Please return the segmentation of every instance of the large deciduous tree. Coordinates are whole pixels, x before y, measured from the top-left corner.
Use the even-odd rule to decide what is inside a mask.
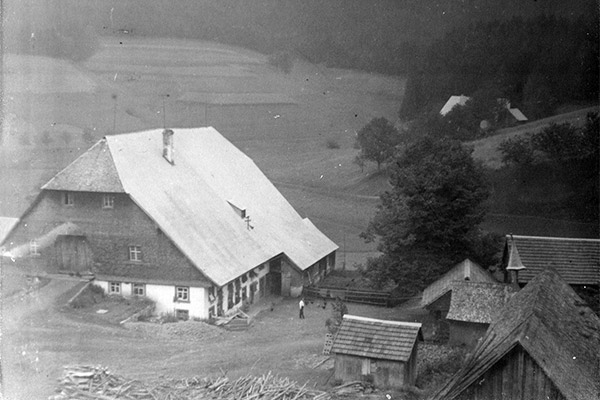
[[[384,117],[374,118],[357,133],[357,144],[361,151],[359,157],[363,160],[368,160],[377,163],[378,171],[381,167],[381,164],[389,160],[394,154],[397,145],[401,143],[401,135],[394,125]]]
[[[383,194],[375,216],[361,236],[367,240],[379,239],[378,249],[382,252],[382,256],[368,261],[365,272],[367,276],[375,282],[381,284],[391,280],[403,286],[418,290],[436,278],[455,263],[467,257],[482,256],[484,246],[478,226],[485,216],[484,202],[490,194],[482,170],[472,159],[471,150],[463,146],[459,141],[443,138],[424,137],[411,145],[397,158],[391,173],[391,189]]]

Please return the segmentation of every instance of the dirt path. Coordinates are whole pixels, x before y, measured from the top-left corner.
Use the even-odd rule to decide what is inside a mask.
[[[331,316],[331,307],[323,308],[320,302],[308,303],[305,320],[298,320],[296,299],[281,299],[257,316],[249,330],[241,332],[230,332],[198,323],[198,334],[194,336],[158,335],[98,322],[93,315],[83,316],[61,307],[77,289],[75,282],[54,280],[40,290],[24,298],[15,298],[3,303],[4,318],[2,341],[3,398],[9,400],[32,399],[45,399],[53,393],[64,366],[75,364],[104,365],[115,373],[134,379],[153,380],[165,377],[217,376],[225,372],[231,377],[253,374],[258,375],[271,371],[302,383],[307,381],[318,387],[327,387],[331,365],[326,363],[316,369],[312,367],[322,359],[321,352],[326,332],[325,321]],[[365,316],[413,321],[420,319],[419,312],[348,304],[350,313]]]

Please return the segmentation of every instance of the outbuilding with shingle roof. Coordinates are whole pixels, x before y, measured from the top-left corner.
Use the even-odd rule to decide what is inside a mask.
[[[513,286],[502,283],[455,281],[453,285],[449,311],[446,317],[449,328],[449,345],[465,345],[472,348],[486,331],[493,319],[501,310],[517,289]]]
[[[418,341],[423,340],[420,323],[381,320],[350,315],[344,315],[342,323],[335,337],[331,350],[335,355],[335,379],[341,381],[367,380],[377,387],[401,387],[405,385],[414,385],[416,377],[416,368]]]
[[[507,399],[522,400],[539,399],[582,400],[597,399],[600,392],[599,370],[600,362],[600,319],[572,289],[553,268],[546,268],[513,296],[494,320],[482,340],[467,359],[464,365],[430,400],[476,399]]]
[[[548,237],[513,235],[507,235],[505,243],[502,261],[504,269],[513,264],[510,259],[517,253],[520,257],[520,261],[524,267],[518,273],[517,282],[522,285],[530,281],[541,272],[548,268],[554,268],[569,285],[598,285],[600,281],[600,239]],[[512,252],[513,244],[518,248],[518,252]]]

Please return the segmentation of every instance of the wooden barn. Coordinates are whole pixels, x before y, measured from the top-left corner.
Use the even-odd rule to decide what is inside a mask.
[[[11,262],[22,268],[33,267],[48,272],[91,276],[109,294],[147,297],[155,301],[157,313],[175,313],[183,318],[201,318],[234,313],[243,305],[267,294],[293,296],[301,294],[303,286],[317,281],[334,268],[337,245],[316,228],[309,219],[300,216],[248,156],[244,154],[212,127],[189,129],[160,129],[104,137],[45,184],[37,198],[7,235],[3,244]]]
[[[415,323],[381,320],[349,315],[344,315],[342,323],[332,345],[331,352],[335,354],[335,379],[343,382],[361,380],[370,382],[379,388],[399,388],[406,385],[414,385],[416,378],[418,340],[422,340],[421,323]]]
[[[598,399],[600,391],[599,369],[600,361],[600,320],[554,269],[545,269],[512,297],[491,325],[482,340],[467,359],[464,366],[429,400],[447,400],[460,399],[483,400],[508,399],[517,400],[581,400]]]
[[[513,286],[501,283],[455,281],[453,284],[449,310],[446,318],[449,328],[449,337],[448,344],[453,345],[463,345],[471,348],[475,346],[480,338],[484,336],[490,324],[511,297],[518,290]]]

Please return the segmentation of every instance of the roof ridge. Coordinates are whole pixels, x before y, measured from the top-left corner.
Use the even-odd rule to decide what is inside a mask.
[[[593,238],[576,238],[556,237],[540,236],[518,235],[514,235],[508,234],[504,236],[507,238],[514,237],[512,238],[531,239],[550,240],[573,241],[577,241],[596,242],[600,243],[600,237],[599,239]]]

